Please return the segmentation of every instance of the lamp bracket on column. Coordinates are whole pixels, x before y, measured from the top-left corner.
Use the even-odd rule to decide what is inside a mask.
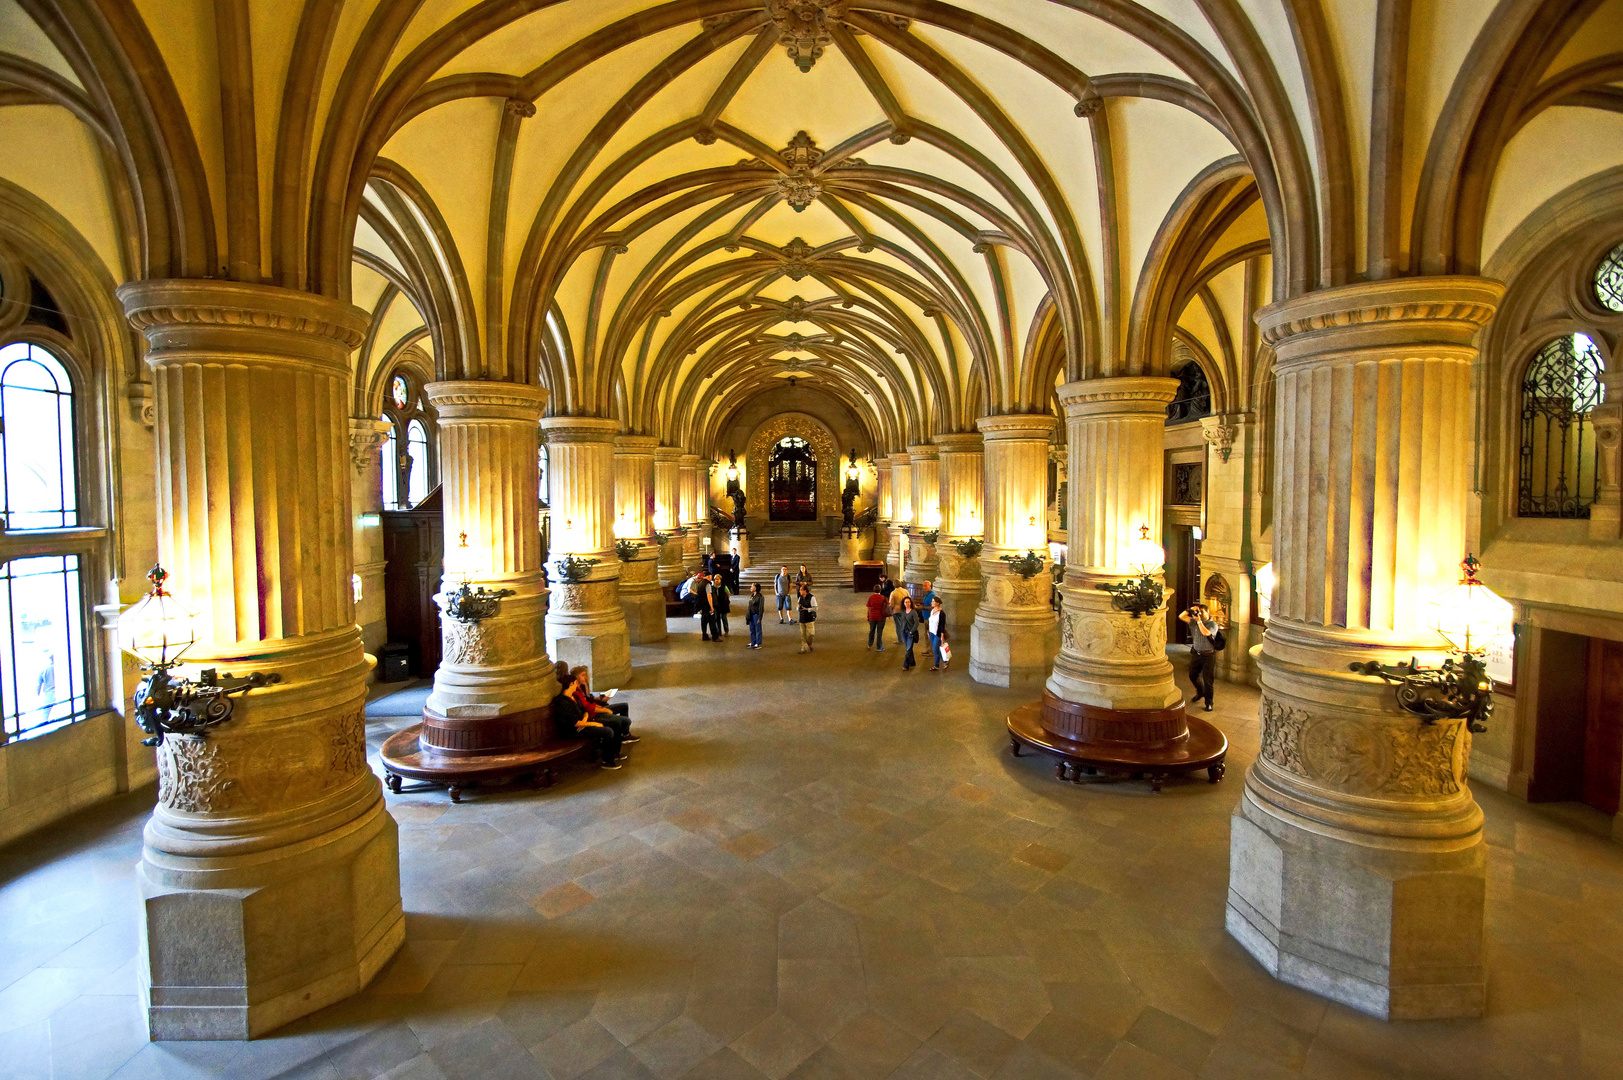
[[[1112,595],[1112,605],[1116,610],[1129,613],[1136,619],[1157,611],[1162,607],[1165,597],[1164,585],[1154,574],[1144,574],[1138,578],[1126,581],[1098,584],[1095,588]]]
[[[1391,667],[1374,661],[1349,664],[1350,670],[1361,675],[1378,677],[1395,686],[1398,704],[1406,711],[1419,716],[1423,725],[1433,725],[1439,720],[1466,720],[1469,731],[1479,734],[1487,730],[1486,723],[1493,711],[1492,684],[1482,660],[1473,654],[1467,653],[1447,659],[1436,668],[1423,667],[1415,658]]]
[[[617,541],[615,546],[618,559],[622,562],[631,561],[641,549],[642,545],[633,540],[622,538]]]
[[[1029,550],[1022,555],[1005,555],[1000,557],[1000,561],[1007,563],[1012,571],[1028,581],[1042,571],[1044,563],[1044,557],[1033,550]]]
[[[978,558],[984,548],[984,543],[980,538],[971,537],[955,542],[954,545],[960,556],[967,559]]]
[[[556,560],[554,564],[558,572],[559,579],[565,583],[577,584],[586,581],[591,572],[591,568],[599,564],[601,560],[594,558],[585,558],[572,554],[566,554],[563,558]]]
[[[244,677],[222,674],[211,668],[202,670],[196,682],[183,678],[176,678],[171,674],[173,665],[156,665],[136,689],[134,703],[138,725],[152,737],[142,741],[144,746],[160,746],[166,737],[172,735],[205,736],[208,729],[228,721],[234,708],[231,696],[281,681],[281,675],[256,672]]]
[[[514,590],[505,588],[489,590],[482,586],[475,586],[465,581],[457,590],[446,595],[443,611],[450,617],[464,623],[475,623],[494,616],[499,612],[501,598],[515,595]]]
[[[925,543],[933,545],[939,540],[939,529],[928,529],[920,532],[916,537]]]

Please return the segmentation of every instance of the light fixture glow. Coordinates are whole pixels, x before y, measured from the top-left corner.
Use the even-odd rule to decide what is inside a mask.
[[[1140,528],[1140,535],[1129,543],[1127,551],[1128,565],[1141,575],[1153,575],[1163,570],[1165,565],[1165,553],[1163,548],[1149,538],[1149,525],[1143,524]]]
[[[121,648],[135,655],[148,666],[165,667],[175,664],[196,641],[195,626],[197,613],[179,602],[163,587],[169,575],[159,566],[154,566],[147,576],[153,587],[147,595],[120,615],[118,624]]]
[[[1481,565],[1473,556],[1468,555],[1461,565],[1463,576],[1458,583],[1432,600],[1432,613],[1429,625],[1447,641],[1454,652],[1475,655],[1485,654],[1491,647],[1511,634],[1514,615],[1512,605],[1475,577]]]
[[[1273,596],[1277,583],[1276,575],[1271,561],[1255,570],[1254,575],[1259,615],[1265,623],[1270,618]]]

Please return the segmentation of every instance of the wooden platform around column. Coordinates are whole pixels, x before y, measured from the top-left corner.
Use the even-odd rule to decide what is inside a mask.
[[[557,767],[570,760],[590,756],[591,741],[546,739],[535,745],[494,749],[477,752],[449,750],[423,744],[424,723],[418,723],[394,734],[383,745],[380,754],[388,787],[397,794],[401,792],[403,778],[447,787],[452,802],[460,802],[464,788],[477,784],[511,780],[528,776],[543,786],[551,786]]]
[[[1141,721],[1132,714],[1085,707],[1063,702],[1046,692],[1043,700],[1022,705],[1006,717],[1012,751],[1017,757],[1026,745],[1061,758],[1055,770],[1059,779],[1079,783],[1084,775],[1126,776],[1145,779],[1157,793],[1167,777],[1206,770],[1210,782],[1215,784],[1224,776],[1227,741],[1222,732],[1209,723],[1193,717],[1169,715],[1176,710],[1144,714]],[[1074,739],[1045,727],[1045,705],[1050,717],[1058,713],[1088,717],[1080,729],[1097,735],[1113,730],[1127,739]],[[1166,737],[1169,731],[1181,728],[1182,732]]]

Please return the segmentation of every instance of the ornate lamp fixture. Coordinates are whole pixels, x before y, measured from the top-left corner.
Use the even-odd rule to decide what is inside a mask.
[[[737,483],[739,476],[739,470],[736,458],[736,452],[729,450],[729,462],[726,468],[726,478],[730,486]]]
[[[1451,656],[1435,669],[1421,666],[1416,659],[1392,667],[1373,661],[1348,665],[1357,674],[1379,677],[1394,685],[1399,707],[1420,717],[1423,724],[1432,725],[1438,720],[1465,720],[1469,731],[1482,734],[1493,711],[1492,686],[1482,656],[1494,645],[1512,632],[1513,609],[1510,604],[1476,578],[1481,564],[1470,554],[1460,563],[1464,575],[1458,584],[1433,600],[1431,626],[1449,645]]]
[[[1138,576],[1135,580],[1100,584],[1096,588],[1112,595],[1112,606],[1117,610],[1130,613],[1135,619],[1159,610],[1165,601],[1164,584],[1158,579],[1165,565],[1165,551],[1150,538],[1148,524],[1140,527],[1140,536],[1130,543],[1128,549],[1129,565]]]
[[[641,548],[642,545],[633,540],[623,538],[616,541],[615,549],[617,556],[622,563],[632,560]]]
[[[1045,558],[1034,550],[1029,549],[1022,555],[1002,555],[999,560],[1008,564],[1013,572],[1017,574],[1023,579],[1029,580],[1042,571]]]
[[[972,537],[957,541],[954,545],[960,556],[967,559],[978,558],[984,548],[984,542],[979,537]]]
[[[163,588],[169,574],[158,564],[146,575],[153,588],[149,594],[119,617],[121,647],[139,658],[149,673],[135,691],[134,704],[138,725],[152,737],[142,741],[145,746],[159,746],[169,734],[204,736],[208,728],[229,721],[234,707],[229,697],[255,688],[280,682],[280,675],[256,673],[240,678],[208,668],[201,671],[197,682],[172,676],[171,671],[195,641],[195,613],[181,604]]]
[[[450,617],[464,623],[476,623],[498,614],[502,597],[514,595],[514,590],[503,588],[489,591],[483,586],[472,586],[472,579],[482,568],[474,565],[474,556],[468,544],[467,533],[461,532],[456,550],[446,558],[447,570],[459,577],[461,582],[457,590],[446,594],[442,609]]]

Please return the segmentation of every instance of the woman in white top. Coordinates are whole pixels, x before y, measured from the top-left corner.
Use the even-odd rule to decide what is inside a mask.
[[[940,645],[946,637],[946,627],[943,607],[939,597],[934,597],[926,617],[926,628],[932,653],[932,671],[938,671],[946,666],[942,661]]]

